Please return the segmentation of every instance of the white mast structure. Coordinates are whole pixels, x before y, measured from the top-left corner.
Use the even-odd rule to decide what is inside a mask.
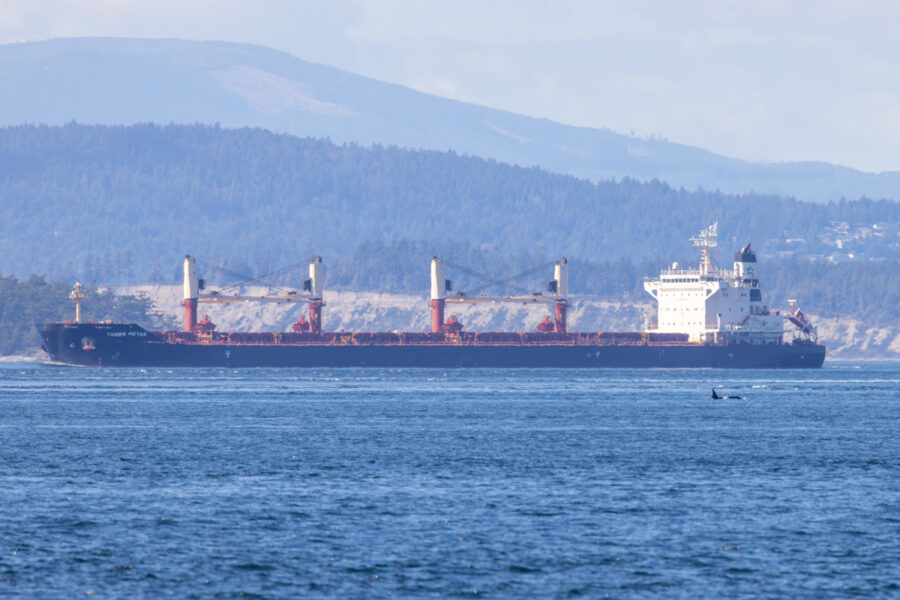
[[[83,284],[80,282],[76,282],[73,287],[72,291],[70,293],[69,298],[75,302],[76,312],[74,323],[82,323],[81,312],[81,304],[85,297]]]
[[[713,269],[710,253],[710,250],[718,246],[717,235],[717,221],[706,229],[700,231],[699,235],[691,240],[694,246],[700,249],[700,274],[705,275],[712,273]]]

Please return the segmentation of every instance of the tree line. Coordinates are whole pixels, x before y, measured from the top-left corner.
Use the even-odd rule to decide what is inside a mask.
[[[336,145],[327,140],[291,137],[257,129],[225,129],[201,125],[86,126],[74,124],[63,126],[23,126],[0,128],[0,270],[22,276],[40,272],[53,280],[80,279],[101,283],[167,281],[185,252],[260,272],[318,252],[331,261],[350,258],[362,240],[434,240],[495,248],[507,255],[540,253],[598,262],[627,259],[637,262],[689,254],[688,238],[718,219],[723,248],[752,241],[761,254],[778,255],[786,238],[804,238],[803,257],[828,253],[821,232],[835,222],[900,224],[900,202],[860,198],[820,205],[772,195],[720,193],[716,191],[676,189],[660,181],[589,181],[534,168],[523,168],[450,152],[420,151],[378,146]],[[895,235],[859,242],[886,258],[900,258]]]

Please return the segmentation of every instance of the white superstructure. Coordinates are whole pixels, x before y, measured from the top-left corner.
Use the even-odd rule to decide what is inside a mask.
[[[763,302],[757,272],[757,259],[749,244],[736,253],[732,271],[726,271],[714,268],[710,256],[710,250],[717,246],[717,224],[713,224],[691,240],[701,252],[700,267],[683,269],[676,263],[669,269],[663,270],[658,278],[645,280],[643,288],[657,300],[658,308],[656,323],[649,329],[663,333],[687,333],[691,342],[706,343],[727,343],[778,344],[783,342],[784,318],[777,311],[773,313]]]

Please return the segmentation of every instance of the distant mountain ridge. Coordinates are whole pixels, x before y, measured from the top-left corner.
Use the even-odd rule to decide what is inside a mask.
[[[233,43],[113,38],[74,38],[0,46],[0,125],[80,122],[101,124],[162,123],[218,123],[228,126],[253,126],[300,136],[327,137],[333,141],[455,151],[524,166],[534,166],[595,180],[629,177],[645,180],[656,178],[678,187],[739,192],[778,193],[812,201],[826,201],[843,197],[900,198],[900,172],[873,174],[824,163],[753,163],[725,157],[700,149],[657,139],[638,139],[603,129],[580,128],[442,98],[302,60],[268,48]]]

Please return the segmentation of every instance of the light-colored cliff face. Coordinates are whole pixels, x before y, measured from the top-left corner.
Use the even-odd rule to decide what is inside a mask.
[[[325,290],[324,329],[331,331],[425,331],[430,327],[430,309],[425,296]],[[299,315],[308,313],[306,305],[284,305],[256,303],[224,304],[200,304],[199,315],[207,313],[220,330],[241,331],[289,331]],[[495,331],[533,331],[538,323],[551,312],[548,306],[540,305],[447,305],[446,316],[456,315],[468,330]],[[592,300],[577,302],[570,308],[568,322],[572,331],[633,331],[643,328],[648,303],[631,305]],[[156,308],[172,326],[182,321],[181,287],[176,285],[139,285],[117,287],[117,293],[130,294],[145,293],[154,301]],[[247,292],[265,294],[265,287]]]
[[[853,359],[857,358],[872,359],[886,359],[895,360],[900,359],[900,322],[878,323],[866,323],[852,316],[840,317],[824,317],[812,316],[813,323],[817,325],[820,341],[826,345],[830,357],[836,359]]]
[[[331,331],[426,331],[430,323],[430,310],[425,296],[325,290],[324,328]],[[811,319],[818,327],[820,340],[827,346],[829,359],[900,359],[900,322],[869,324],[851,316],[827,317],[811,315]],[[245,303],[226,305],[200,305],[200,314],[207,313],[220,330],[241,331],[288,331],[299,315],[307,312],[306,305],[286,305]],[[574,331],[636,331],[644,328],[645,316],[654,310],[651,303],[630,303],[574,298],[569,313],[569,330]],[[447,307],[447,318],[454,313],[467,330],[496,331],[532,331],[548,312],[548,307],[540,306],[500,305],[460,305]],[[157,309],[170,325],[178,326],[182,321],[181,285],[139,285],[118,287],[116,292],[130,294],[146,293],[154,302]],[[266,289],[260,288],[255,293],[264,293]]]

